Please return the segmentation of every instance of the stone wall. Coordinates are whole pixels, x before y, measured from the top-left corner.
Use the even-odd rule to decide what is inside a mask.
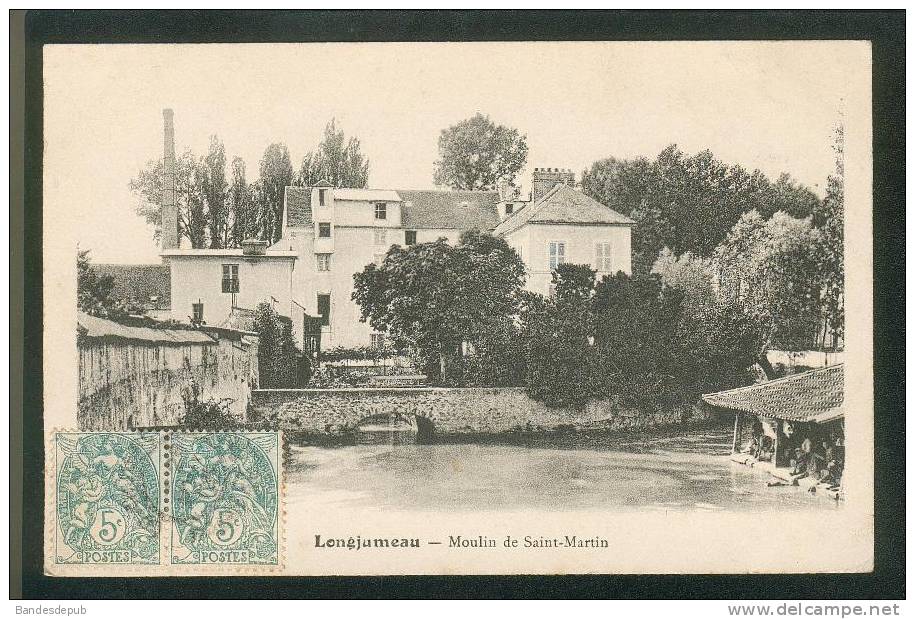
[[[624,408],[610,400],[592,401],[583,409],[552,409],[528,397],[523,388],[353,388],[337,389],[256,390],[252,394],[251,422],[274,422],[286,430],[315,435],[337,435],[349,432],[362,420],[377,415],[414,415],[431,421],[437,434],[491,434],[516,431],[548,431],[562,428],[622,430],[680,424],[686,414],[692,422],[710,419],[710,412],[692,408],[646,414],[636,410]]]
[[[176,425],[184,413],[184,398],[194,384],[199,390],[199,401],[228,398],[233,400],[229,407],[243,419],[249,402],[252,388],[257,386],[257,337],[219,330],[207,332],[206,342],[156,341],[118,337],[89,337],[82,335],[78,340],[79,364],[79,398],[77,418],[81,430],[110,430],[154,426]]]

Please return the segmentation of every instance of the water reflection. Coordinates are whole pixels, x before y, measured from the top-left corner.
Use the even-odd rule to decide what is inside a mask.
[[[731,439],[729,427],[678,433],[662,433],[649,436],[609,436],[598,433],[507,437],[422,445],[367,444],[330,448],[294,444],[287,480],[290,502],[305,501],[344,509],[348,506],[386,509],[459,511],[540,509],[551,510],[699,510],[836,509],[836,504],[795,487],[767,488],[765,475],[727,460]]]

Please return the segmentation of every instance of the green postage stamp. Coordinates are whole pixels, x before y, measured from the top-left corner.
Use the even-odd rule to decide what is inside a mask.
[[[48,440],[48,466],[55,473],[47,491],[48,572],[110,575],[139,570],[145,573],[171,574],[222,566],[260,571],[281,565],[282,545],[282,453],[280,432],[92,432],[54,431]]]
[[[116,433],[81,433],[57,432],[54,438],[56,469],[55,486],[56,500],[54,552],[56,564],[134,564],[147,565],[160,563],[160,472],[162,464],[161,434],[154,432]]]
[[[172,498],[171,559],[174,564],[218,564],[277,565],[279,558],[279,467],[280,449],[278,433],[227,433],[205,434],[172,434],[173,473],[170,484]]]

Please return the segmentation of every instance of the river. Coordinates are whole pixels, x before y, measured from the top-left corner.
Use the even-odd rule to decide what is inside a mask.
[[[287,499],[292,505],[306,501],[310,507],[340,510],[363,508],[416,511],[540,510],[555,511],[591,510],[624,511],[640,510],[677,511],[838,509],[836,502],[795,487],[770,487],[764,473],[730,461],[731,429],[719,428],[615,437],[598,434],[570,434],[501,442],[443,443],[424,445],[359,445],[336,447],[292,445],[287,475]]]

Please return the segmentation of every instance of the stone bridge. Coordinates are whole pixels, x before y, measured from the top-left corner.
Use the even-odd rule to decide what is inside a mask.
[[[615,430],[680,423],[681,410],[662,412],[647,416],[636,410],[621,408],[609,400],[592,401],[582,409],[552,409],[528,397],[523,388],[375,388],[314,389],[262,389],[253,391],[248,422],[276,422],[282,429],[313,435],[343,435],[354,431],[361,423],[372,418],[402,419],[416,423],[418,431],[446,434],[490,434],[515,431],[547,431],[565,428]]]

